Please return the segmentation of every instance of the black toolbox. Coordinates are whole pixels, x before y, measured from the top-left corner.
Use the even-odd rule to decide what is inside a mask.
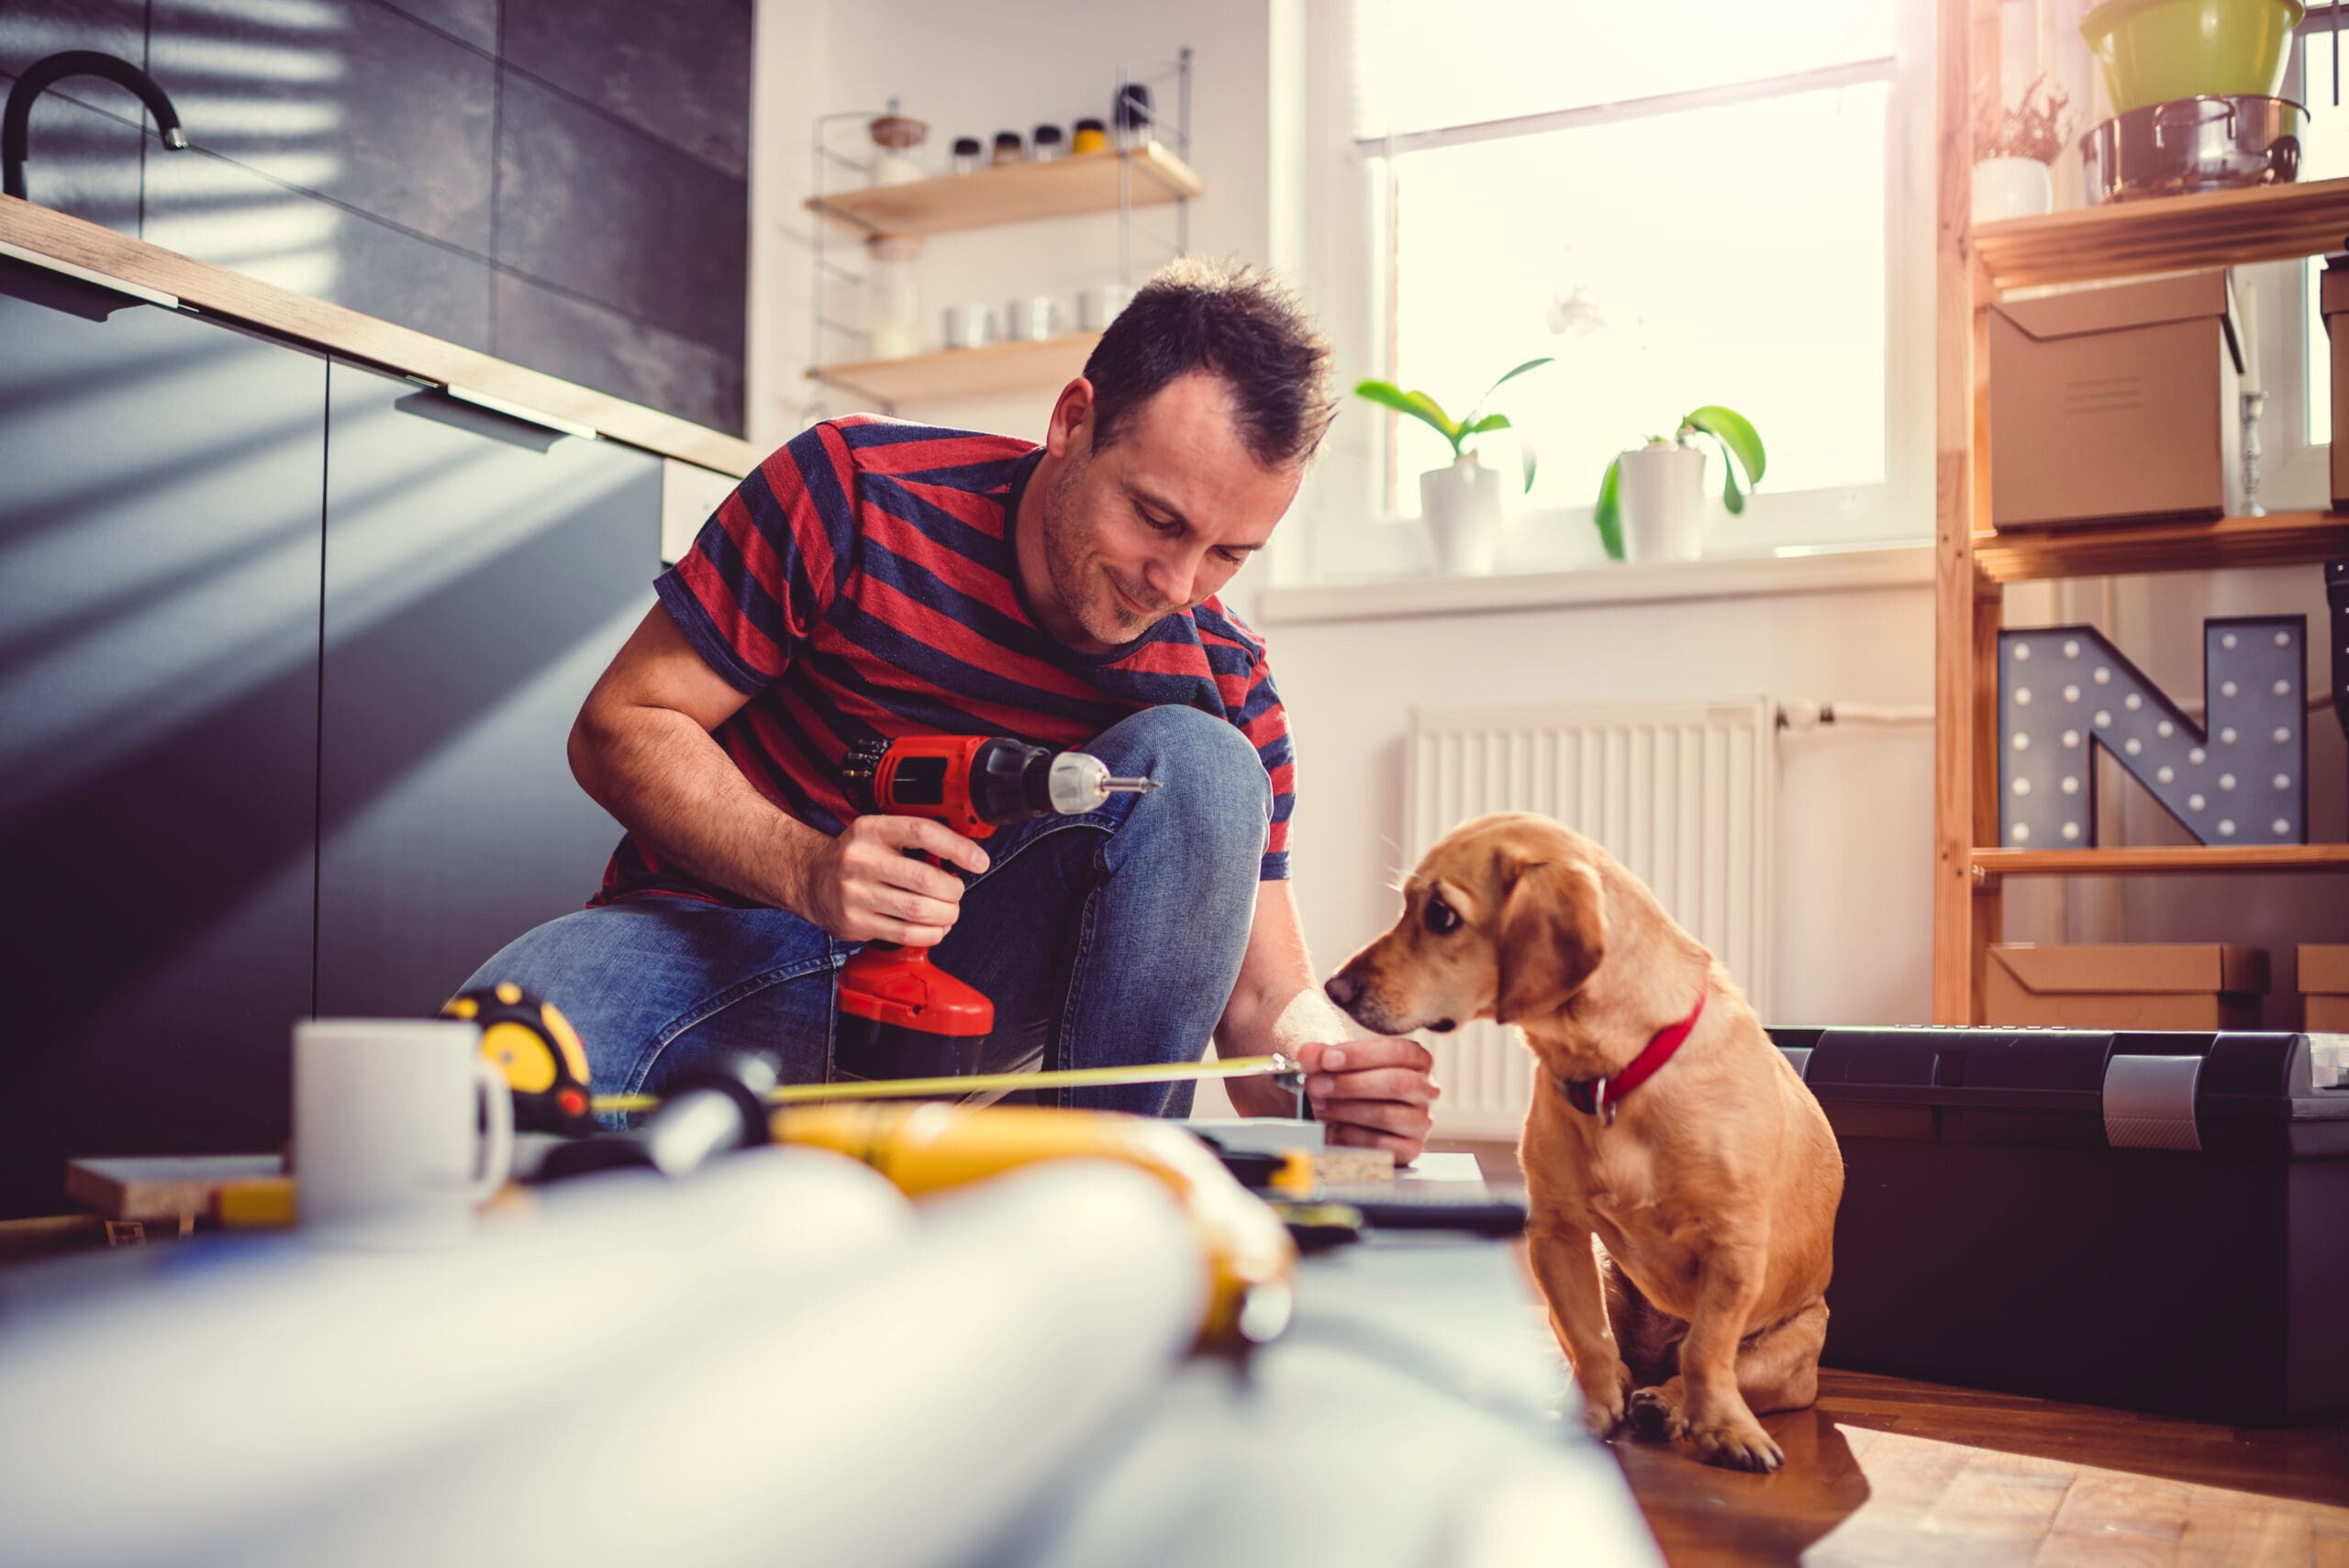
[[[2264,1424],[2349,1410],[2349,1037],[2265,1032],[2101,1032],[2043,1028],[1775,1028],[1769,1032],[1824,1106],[1846,1163],[1823,1359],[1828,1365],[2214,1420]]]

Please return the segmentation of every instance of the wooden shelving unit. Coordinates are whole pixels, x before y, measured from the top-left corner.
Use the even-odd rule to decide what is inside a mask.
[[[2306,511],[2221,518],[2207,522],[2065,528],[2035,533],[2005,532],[1976,535],[1972,546],[1976,569],[1987,583],[1997,585],[2043,579],[2311,563],[2349,554],[2349,516]]]
[[[892,403],[903,401],[981,395],[1024,387],[1063,384],[1080,373],[1100,334],[1086,331],[1043,339],[1000,343],[979,348],[941,350],[896,359],[833,364],[808,371],[809,377]]]
[[[996,167],[897,185],[863,188],[808,198],[806,207],[863,235],[918,237],[1055,217],[1115,211],[1120,205],[1120,172],[1125,172],[1128,198],[1133,206],[1157,206],[1204,195],[1206,186],[1199,175],[1165,146],[1152,142],[1130,151],[1109,150]]]
[[[2110,205],[1984,225],[1972,239],[1993,290],[2119,279],[2158,272],[2298,259],[2343,248],[2349,240],[2349,178]]]
[[[1986,875],[2157,874],[2243,872],[2349,872],[2349,844],[2220,846],[2185,845],[2119,846],[2062,851],[1976,850],[1974,863]]]
[[[1999,940],[2004,877],[2242,873],[2349,873],[2349,844],[2116,846],[2053,851],[1999,849],[1996,657],[2005,584],[2036,580],[2311,562],[2349,552],[2349,517],[2309,511],[2165,525],[2128,524],[2000,534],[1988,524],[1987,307],[2002,290],[2307,257],[2349,244],[2349,179],[2131,203],[1969,228],[1972,128],[2000,75],[1998,0],[1938,0],[1937,93],[1940,123],[1936,222],[1936,758],[1933,1016],[1943,1024],[1975,1021],[1987,947]]]

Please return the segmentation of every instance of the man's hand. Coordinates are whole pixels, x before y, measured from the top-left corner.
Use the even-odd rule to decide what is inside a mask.
[[[1316,1118],[1327,1125],[1330,1144],[1390,1150],[1398,1166],[1411,1162],[1421,1151],[1431,1124],[1431,1106],[1441,1092],[1430,1077],[1433,1057],[1419,1041],[1408,1038],[1382,1037],[1301,1046],[1297,1054],[1307,1071],[1306,1088]]]
[[[927,818],[893,815],[855,817],[841,833],[819,844],[799,869],[792,909],[837,938],[849,941],[882,940],[925,948],[940,942],[957,918],[963,884],[947,871],[906,855],[907,849],[921,851],[976,874],[985,872],[989,859],[977,844]]]

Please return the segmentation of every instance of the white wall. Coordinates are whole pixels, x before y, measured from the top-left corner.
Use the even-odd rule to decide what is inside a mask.
[[[1291,711],[1299,760],[1298,805],[1293,840],[1297,889],[1317,962],[1326,973],[1394,918],[1403,828],[1404,735],[1413,705],[1700,697],[1758,693],[1927,708],[1932,688],[1932,590],[1919,587],[1852,592],[1269,627],[1274,673]],[[1922,1021],[1929,1016],[1932,772],[1931,728],[1841,728],[1782,740],[1776,996],[1780,1021]]]
[[[811,121],[819,113],[882,107],[890,97],[932,128],[922,153],[941,170],[953,138],[971,134],[990,147],[995,131],[1108,117],[1120,63],[1139,77],[1174,61],[1183,45],[1193,49],[1191,161],[1209,193],[1190,206],[1190,251],[1263,263],[1271,248],[1272,17],[1278,0],[1195,0],[1183,6],[1015,0],[973,4],[927,0],[760,0],[754,156],[750,439],[772,447],[816,418],[857,410],[854,397],[818,392],[802,375],[809,361],[809,261]],[[959,300],[1001,302],[1028,292],[1069,295],[1118,276],[1117,217],[1097,214],[932,238],[918,264],[926,328],[934,343],[942,308]],[[901,417],[1041,438],[1057,386],[994,396],[901,406]],[[1137,208],[1132,262],[1138,282],[1172,253],[1141,228],[1174,235],[1173,207]],[[1173,88],[1153,88],[1162,118],[1174,119]],[[828,358],[854,357],[836,338],[826,344]],[[861,153],[852,127],[834,145]],[[848,240],[841,260],[861,265]]]

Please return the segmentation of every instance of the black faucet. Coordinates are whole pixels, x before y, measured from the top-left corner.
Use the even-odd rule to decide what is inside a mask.
[[[117,57],[92,50],[69,50],[47,56],[28,67],[16,82],[0,114],[0,187],[8,196],[27,197],[24,166],[28,150],[28,123],[33,101],[53,82],[73,75],[95,75],[113,80],[135,93],[153,115],[165,149],[178,151],[189,145],[171,99],[144,71]]]

